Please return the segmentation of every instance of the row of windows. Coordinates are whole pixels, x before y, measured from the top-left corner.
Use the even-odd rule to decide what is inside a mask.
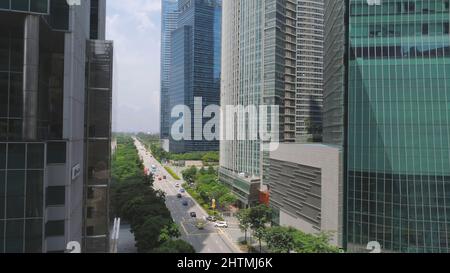
[[[31,144],[9,143],[10,144],[0,143],[0,170],[5,169],[13,170],[30,169],[44,169],[44,144]],[[66,161],[66,142],[52,142],[47,144],[47,164],[64,164]]]
[[[15,10],[15,11],[32,12],[45,14],[49,13],[49,0],[0,0],[0,9]]]
[[[350,10],[351,16],[383,15],[415,14],[430,14],[442,12],[449,11],[449,0],[395,0],[393,1],[383,1],[381,5],[374,5],[370,6],[364,1],[357,1],[360,3],[351,3]]]
[[[397,58],[427,58],[446,57],[450,57],[450,46],[430,46],[430,48],[425,48],[413,46],[412,47],[398,46],[372,46],[368,47],[361,47],[351,48],[351,59],[353,60],[356,58],[370,59]]]

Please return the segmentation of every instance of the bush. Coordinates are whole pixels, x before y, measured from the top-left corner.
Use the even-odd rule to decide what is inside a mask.
[[[169,167],[166,166],[164,167],[169,174],[176,180],[181,180],[179,176]]]

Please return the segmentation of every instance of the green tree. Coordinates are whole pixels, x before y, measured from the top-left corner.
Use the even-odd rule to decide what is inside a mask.
[[[162,245],[155,249],[150,252],[153,253],[171,253],[171,254],[175,253],[184,254],[188,254],[195,253],[195,250],[193,246],[186,242],[182,240],[171,240],[164,242]]]
[[[197,174],[198,171],[196,167],[193,166],[183,171],[182,172],[183,179],[188,183],[190,184],[195,182],[195,181]]]
[[[237,200],[238,200],[236,196],[228,190],[227,192],[218,199],[219,201],[219,203],[222,208],[226,208],[232,205],[236,204]]]
[[[171,239],[178,238],[181,236],[178,225],[177,225],[174,223],[171,224],[163,228],[160,235],[159,240],[162,243],[164,243],[171,240]]]
[[[264,234],[264,228],[265,230],[267,224],[271,222],[271,216],[272,210],[266,205],[260,205],[249,209],[251,210],[250,211],[249,215],[250,221],[250,226],[259,242],[260,252],[262,251],[262,241]]]
[[[166,227],[172,225],[172,220],[161,216],[152,216],[145,218],[144,223],[140,226],[138,228],[135,232],[136,245],[139,253],[147,253],[160,246],[161,243],[159,239],[160,239],[161,231]]]
[[[217,175],[217,171],[215,170],[213,166],[209,166],[207,172],[207,174],[212,175]]]
[[[250,209],[241,209],[237,214],[237,218],[239,221],[239,225],[240,229],[244,232],[245,236],[245,242],[247,242],[247,235],[248,231],[251,227],[250,213]]]
[[[215,163],[219,162],[219,153],[217,152],[209,152],[204,155],[203,154],[202,160],[205,165],[209,164],[210,163]]]
[[[332,234],[323,232],[318,234],[309,234],[302,232],[298,230],[294,230],[292,233],[294,238],[294,250],[298,253],[339,253],[340,249],[330,244]]]
[[[294,248],[294,240],[293,229],[285,227],[278,226],[276,227],[266,229],[264,233],[263,238],[267,245],[271,253],[290,253]]]

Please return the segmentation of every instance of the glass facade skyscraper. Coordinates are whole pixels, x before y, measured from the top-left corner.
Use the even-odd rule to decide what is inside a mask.
[[[296,139],[300,142],[322,141],[322,116],[323,94],[323,51],[324,5],[323,0],[317,0],[313,1],[307,0],[298,0],[297,13],[297,38],[296,42],[297,54],[296,109],[295,117],[296,121]]]
[[[278,136],[277,140],[281,142],[294,142],[296,138],[296,111],[297,99],[296,95],[298,79],[303,75],[297,72],[309,70],[309,64],[299,62],[298,52],[302,49],[305,54],[305,48],[297,47],[299,30],[300,16],[304,22],[308,20],[304,10],[300,8],[298,0],[268,0],[266,1],[230,1],[224,4],[223,43],[222,67],[223,72],[221,92],[221,107],[234,106],[250,107],[271,106],[278,107],[279,115],[276,120],[268,119],[268,125]],[[250,139],[243,140],[237,139],[221,139],[220,180],[230,186],[244,206],[253,205],[259,202],[258,194],[268,177],[267,173],[269,165],[268,159],[269,155],[268,151],[263,149],[266,145],[259,139]],[[262,117],[253,117],[244,113],[237,113],[236,120],[244,121],[248,124],[260,123]],[[231,114],[223,120],[225,125],[235,122]],[[224,138],[232,128],[227,127],[223,133]],[[249,131],[248,136],[253,133],[250,125]],[[323,69],[320,63],[317,68]]]
[[[45,1],[1,1],[0,6],[0,253],[45,252],[65,252],[68,241],[78,241],[86,252],[105,252],[108,248],[108,190],[110,178],[112,43],[101,40],[90,41],[91,33],[100,38],[104,36],[106,0],[92,1],[96,6],[89,6],[90,1],[83,1],[80,6],[69,7],[65,0]],[[97,23],[88,24],[92,9],[96,11]],[[102,55],[106,50],[108,54]]]
[[[161,82],[160,89],[161,87],[160,110],[160,137],[163,143],[162,144],[164,149],[168,150],[170,131],[170,114],[169,89],[170,81],[169,81],[171,61],[171,41],[172,33],[177,27],[178,13],[178,0],[162,0],[161,29]]]
[[[325,140],[345,145],[345,217],[344,221],[347,247],[349,251],[363,251],[369,241],[379,241],[384,251],[407,252],[448,252],[450,235],[450,134],[450,73],[450,45],[449,24],[450,18],[449,1],[444,0],[408,1],[401,0],[381,1],[375,5],[363,0],[337,1],[327,1],[326,13],[328,40],[326,58],[330,58],[327,63],[326,74],[326,112]],[[345,51],[340,51],[339,46],[344,44]]]
[[[222,0],[211,1],[197,0],[179,0],[178,5],[179,13],[177,23],[177,29],[171,33],[171,59],[169,77],[168,107],[162,110],[170,114],[173,108],[178,105],[187,106],[191,112],[191,117],[183,116],[185,122],[190,120],[190,128],[182,127],[185,132],[190,131],[190,139],[176,140],[169,136],[169,152],[179,153],[201,151],[214,151],[219,149],[219,140],[206,140],[203,135],[203,128],[210,118],[202,118],[204,109],[210,105],[220,105],[220,99],[221,51],[221,36]],[[195,98],[202,98],[201,109],[195,109]],[[178,118],[171,118],[168,129],[170,130]],[[195,136],[201,136],[200,140],[195,138]]]

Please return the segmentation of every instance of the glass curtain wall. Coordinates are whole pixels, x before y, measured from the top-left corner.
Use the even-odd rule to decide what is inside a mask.
[[[369,241],[379,241],[384,251],[417,252],[448,252],[450,235],[450,106],[450,68],[449,1],[437,0],[398,0],[382,1],[380,5],[369,5],[366,0],[350,0],[349,17],[348,103],[347,178],[347,237],[349,250],[363,250]]]

